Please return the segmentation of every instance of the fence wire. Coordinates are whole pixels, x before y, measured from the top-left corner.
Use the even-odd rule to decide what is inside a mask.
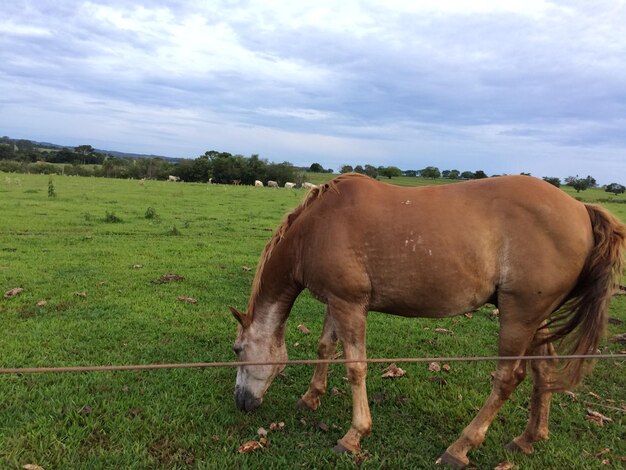
[[[248,366],[305,365],[336,364],[363,363],[396,363],[451,362],[478,362],[508,360],[506,361],[529,360],[591,360],[626,359],[626,354],[570,355],[561,355],[557,356],[547,355],[521,356],[486,356],[397,358],[335,359],[308,359],[267,362],[250,361],[244,362],[239,361],[221,362],[182,363],[162,364],[122,365],[77,366],[47,367],[0,368],[0,374],[21,374],[79,372],[127,371],[140,370],[173,369],[208,368],[218,368]]]

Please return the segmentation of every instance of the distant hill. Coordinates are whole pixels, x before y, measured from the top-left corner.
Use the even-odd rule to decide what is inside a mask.
[[[107,150],[95,149],[96,152],[110,155],[114,157],[123,158],[159,158],[173,163],[177,163],[183,160],[183,158],[178,158],[162,156],[161,155],[145,154],[128,153],[117,151]]]
[[[183,160],[183,158],[168,157],[160,155],[148,154],[130,153],[112,150],[107,150],[95,148],[93,149],[98,153],[104,154],[119,158],[159,158],[173,163],[177,163]],[[8,141],[15,143],[25,140],[31,142],[32,145],[37,147],[49,149],[60,149],[65,148],[72,149],[76,147],[72,146],[62,145],[48,142],[43,142],[27,139],[15,139],[9,138]]]

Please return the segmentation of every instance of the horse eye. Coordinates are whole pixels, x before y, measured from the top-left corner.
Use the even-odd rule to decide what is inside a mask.
[[[240,345],[237,344],[233,346],[233,350],[235,353],[235,354],[239,355],[243,349],[244,348]]]

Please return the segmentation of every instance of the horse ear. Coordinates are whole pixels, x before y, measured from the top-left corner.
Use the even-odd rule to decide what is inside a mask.
[[[245,326],[246,320],[246,316],[245,314],[240,312],[235,308],[231,306],[229,306],[230,311],[241,326]]]

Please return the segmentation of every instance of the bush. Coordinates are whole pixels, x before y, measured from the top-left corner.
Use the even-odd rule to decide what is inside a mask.
[[[49,178],[48,185],[48,197],[50,198],[54,198],[56,197],[56,193],[54,184],[52,178]]]
[[[64,170],[62,168],[49,163],[41,162],[34,163],[29,163],[26,167],[27,173],[36,174],[61,174]]]
[[[117,216],[112,212],[108,212],[107,210],[104,220],[104,222],[109,223],[121,223],[122,221],[122,219]]]
[[[145,218],[148,219],[154,219],[158,217],[158,216],[155,209],[152,207],[148,207],[145,213]]]
[[[605,191],[608,192],[615,194],[617,196],[618,194],[622,194],[626,191],[626,187],[620,184],[616,183],[610,183],[610,184],[606,186]]]
[[[11,173],[25,173],[25,165],[20,162],[8,160],[3,160],[5,161],[0,160],[0,171]]]

